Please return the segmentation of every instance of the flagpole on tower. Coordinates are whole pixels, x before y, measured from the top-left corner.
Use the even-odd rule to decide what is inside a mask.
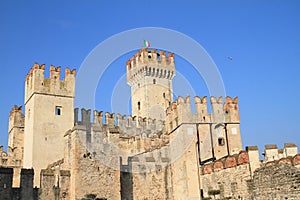
[[[144,39],[144,47],[150,47],[150,42]]]

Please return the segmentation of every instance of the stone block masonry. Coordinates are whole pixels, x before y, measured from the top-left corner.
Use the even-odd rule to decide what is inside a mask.
[[[265,199],[280,200],[286,199],[291,200],[300,200],[300,171],[294,166],[287,164],[274,164],[276,165],[266,166],[261,168],[255,171],[253,179],[249,184],[252,191],[252,195],[251,195],[254,200],[267,200]]]
[[[126,64],[127,81],[131,88],[132,116],[94,111],[83,109],[74,111],[75,85],[75,70],[65,69],[65,75],[61,78],[61,67],[50,66],[50,78],[45,77],[45,65],[34,64],[25,79],[25,114],[22,114],[22,106],[15,106],[10,113],[8,150],[6,154],[0,146],[0,199],[53,200],[81,200],[85,195],[93,194],[100,198],[112,200],[197,200],[205,198],[257,200],[266,199],[297,199],[299,195],[299,179],[300,157],[297,146],[291,143],[286,143],[283,149],[277,149],[277,145],[271,144],[265,146],[264,161],[260,160],[257,146],[246,147],[246,151],[242,149],[238,97],[195,97],[195,113],[191,111],[191,97],[180,97],[173,102],[172,79],[176,76],[174,54],[152,49],[142,48]]]

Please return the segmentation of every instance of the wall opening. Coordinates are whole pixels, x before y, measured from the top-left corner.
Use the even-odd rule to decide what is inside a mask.
[[[223,137],[219,138],[218,139],[218,145],[220,146],[224,146],[225,145],[225,141]]]
[[[156,79],[153,79],[153,84],[156,84]]]
[[[56,106],[55,111],[55,115],[60,116],[61,114],[62,108],[60,106]]]
[[[138,102],[138,109],[139,111],[141,107],[141,103],[139,102]]]

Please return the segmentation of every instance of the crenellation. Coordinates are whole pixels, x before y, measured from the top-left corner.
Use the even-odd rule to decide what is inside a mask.
[[[93,119],[94,119],[93,123],[95,124],[99,124],[101,127],[103,123],[103,111],[99,111],[95,110],[94,110],[93,114],[94,112]]]
[[[75,79],[76,71],[75,69],[71,70],[67,67],[65,71],[65,75],[61,81],[61,66],[55,67],[50,64],[50,77],[48,78],[45,77],[45,64],[40,65],[35,62],[33,66],[30,70],[26,77],[25,92],[25,104],[34,93],[43,94],[51,94],[61,96],[66,96],[74,98],[75,92]]]
[[[197,121],[202,122],[210,122],[210,118],[211,118],[210,114],[208,112],[207,101],[207,97],[205,96],[201,98],[201,97],[196,96],[194,97],[196,110],[197,117]]]
[[[232,98],[227,96],[224,105],[225,117],[227,118],[226,121],[233,122],[239,122],[240,120],[239,112],[238,107],[238,97],[236,97]]]
[[[45,169],[41,171],[41,188],[39,192],[39,199],[69,199],[70,197],[69,191],[70,183],[70,171],[66,170],[46,169]]]
[[[282,148],[282,153],[284,156],[285,157],[293,156],[298,153],[298,147],[293,143],[285,143],[284,146],[283,150]]]
[[[0,167],[0,186],[1,184],[0,191],[1,199],[12,199],[11,196],[12,196],[12,192],[13,174],[13,168],[6,168]]]
[[[135,119],[136,119],[134,116],[128,115],[127,119],[128,119],[127,123],[127,127],[135,127],[136,125]]]
[[[128,122],[126,118],[126,115],[122,115],[118,113],[117,115],[116,113],[116,121],[119,127],[124,128],[127,126],[128,126]]]
[[[248,146],[247,145],[246,150],[248,153],[250,165],[251,173],[252,178],[254,174],[253,173],[256,169],[260,168],[262,163],[261,162],[259,156],[259,151],[257,146]]]
[[[272,161],[264,162],[260,161],[259,156],[259,154],[257,146],[248,146],[247,145],[246,150],[242,150],[237,154],[232,155],[224,157],[215,161],[205,164],[201,166],[201,170],[203,174],[208,174],[213,173],[216,168],[218,172],[221,169],[225,169],[238,166],[239,165],[249,164],[252,174],[257,169],[263,166],[266,166],[278,164],[300,165],[300,154],[296,153],[292,155],[288,156],[284,156],[283,158],[270,160]],[[265,151],[268,150],[273,150],[277,149],[277,145],[265,145]],[[290,146],[295,146],[292,142]]]
[[[207,101],[207,97],[205,96],[201,98],[197,96],[193,98],[195,99],[196,114],[192,113],[191,110],[190,97],[182,98],[184,97],[179,96],[177,100],[170,105],[166,110],[167,120],[165,121],[171,122],[177,119],[179,123],[178,124],[186,122],[199,123],[212,123],[216,124],[223,123],[228,123],[239,124],[239,117],[238,104],[237,97],[233,98],[229,97],[226,97],[226,101],[223,105],[222,97],[211,97],[211,103],[212,113],[208,113]]]
[[[164,121],[160,120],[157,120],[149,118],[144,118],[133,116],[135,117],[123,115],[106,112],[105,115],[105,122],[103,122],[103,111],[94,111],[93,118],[91,120],[91,110],[81,109],[81,120],[78,120],[78,113],[79,109],[77,107],[74,111],[74,119],[75,129],[84,130],[88,130],[89,134],[91,129],[95,130],[99,129],[99,131],[103,131],[107,130],[111,133],[116,133],[120,134],[120,137],[124,138],[128,136],[130,138],[134,136],[147,137],[152,137],[158,134],[159,136],[162,132],[164,127]]]
[[[114,113],[110,113],[106,112],[105,115],[105,125],[106,125],[110,128],[116,127],[115,126],[115,114]]]
[[[223,101],[222,97],[216,97],[212,96],[210,97],[211,103],[212,113],[211,117],[211,121],[215,123],[225,122],[225,118],[223,110]]]
[[[276,160],[280,159],[279,158],[277,145],[275,144],[267,144],[269,145],[265,145],[265,149],[263,154],[264,156],[264,161],[265,163],[270,162]]]
[[[170,133],[178,126],[183,123],[195,123],[195,115],[191,112],[190,97],[188,96],[185,98],[179,96],[178,99],[169,106],[166,111],[166,115],[167,115],[166,119],[166,123],[167,127],[166,128],[168,133]]]
[[[56,67],[52,65],[50,65],[50,79],[56,79],[60,80],[60,78],[61,66]]]
[[[81,110],[81,120],[78,119],[78,110],[80,109],[76,108],[74,110],[74,124],[81,125],[87,125],[91,124],[91,110],[89,109],[87,110],[83,108]]]

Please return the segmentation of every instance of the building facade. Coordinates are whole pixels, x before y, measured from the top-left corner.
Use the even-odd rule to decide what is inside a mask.
[[[75,84],[75,70],[66,69],[64,79],[60,78],[61,67],[50,66],[50,78],[44,78],[45,65],[34,64],[25,80],[25,115],[22,114],[22,107],[15,106],[10,113],[8,149],[7,153],[0,149],[0,196],[6,199],[60,199],[81,200],[92,193],[100,199],[123,200],[160,200],[164,199],[181,200],[193,200],[214,198],[223,199],[296,199],[300,192],[300,156],[296,145],[287,142],[282,150],[275,145],[265,145],[264,160],[260,160],[257,147],[253,146],[242,149],[238,97],[194,97],[196,112],[191,111],[191,97],[180,97],[174,102],[173,97],[172,80],[175,75],[175,61],[173,53],[144,48],[137,52],[126,64],[127,82],[131,86],[132,106],[132,116],[74,108]],[[283,187],[281,181],[283,177],[286,185],[282,190],[273,189]],[[264,177],[272,178],[273,182],[263,182]],[[278,169],[291,174],[286,177],[284,172],[278,174]]]

